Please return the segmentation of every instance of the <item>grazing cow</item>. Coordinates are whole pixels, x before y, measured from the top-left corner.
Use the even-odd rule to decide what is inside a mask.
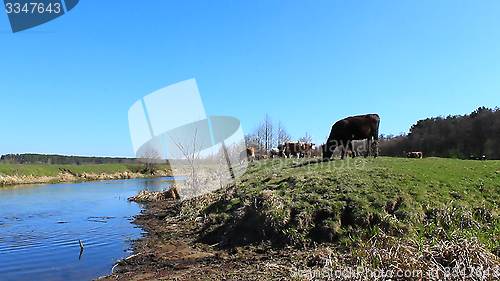
[[[351,141],[356,140],[367,140],[367,152],[364,157],[370,156],[370,151],[374,151],[373,156],[378,157],[378,150],[377,146],[378,142],[378,135],[380,120],[379,114],[368,114],[366,115],[352,116],[338,121],[333,125],[326,143],[323,147],[323,159],[329,159],[332,157],[334,149],[338,146],[342,146],[342,154],[341,158],[344,159],[348,147],[352,152],[353,159],[356,155]]]
[[[314,154],[314,150],[317,149],[313,143],[299,142],[286,142],[281,144],[275,149],[271,149],[271,157],[276,156],[288,158],[289,157],[298,157],[296,158],[305,157],[310,157]]]
[[[278,147],[279,152],[279,156],[282,157],[287,158],[287,155],[285,153],[285,143],[281,144],[278,144],[277,149]]]
[[[318,146],[313,146],[312,155],[314,157],[321,157],[323,149],[323,144]]]
[[[408,152],[407,154],[407,158],[417,158],[422,159],[423,157],[423,153],[419,151],[415,151],[417,152]]]
[[[300,157],[300,153],[301,149],[300,144],[299,142],[286,142],[284,143],[283,154],[288,158],[296,157],[298,158]]]
[[[280,156],[280,152],[279,148],[272,148],[270,151],[270,156],[271,158],[278,157]]]
[[[251,147],[247,147],[245,150],[240,153],[240,163],[242,162],[246,159],[251,162],[253,162],[254,161],[256,157],[255,156],[255,148]]]
[[[472,153],[469,157],[470,160],[487,160],[487,159],[486,155],[482,155],[481,157],[473,155]]]
[[[301,142],[300,145],[300,157],[312,157],[313,153],[313,152],[315,149],[315,144],[311,143]]]

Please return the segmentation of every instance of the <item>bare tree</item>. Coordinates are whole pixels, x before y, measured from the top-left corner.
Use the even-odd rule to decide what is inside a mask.
[[[265,144],[265,150],[267,154],[271,149],[273,146],[273,134],[274,136],[272,120],[270,118],[268,114],[267,113],[264,120]]]
[[[144,165],[143,173],[148,173],[153,175],[156,172],[158,164],[162,163],[162,159],[160,151],[157,149],[153,147],[146,147],[142,153],[140,155],[140,161],[145,164]]]
[[[307,131],[305,134],[306,135],[302,137],[298,140],[301,142],[310,143],[312,142],[312,138],[308,133]]]
[[[261,124],[260,124],[256,130],[256,137],[257,149],[260,151],[264,151],[265,149],[265,138],[266,140],[265,127],[263,123]]]
[[[264,118],[261,122],[253,134],[245,136],[245,140],[247,144],[256,147],[259,153],[268,153],[271,149],[279,144],[290,141],[291,137],[281,122],[278,122],[277,126],[275,127],[270,117],[267,113]]]
[[[250,147],[259,148],[260,146],[258,133],[257,129],[255,133],[245,135],[245,141],[246,145]]]
[[[277,132],[277,138],[276,140],[277,144],[282,144],[291,140],[291,138],[284,126],[283,126],[281,122],[278,122]]]
[[[199,177],[197,173],[199,169],[200,156],[201,150],[197,146],[197,130],[194,131],[193,139],[192,144],[187,143],[177,142],[172,139],[173,143],[177,146],[178,149],[182,154],[189,168],[189,175],[187,180],[186,180],[192,189],[198,188],[200,181]]]
[[[257,139],[258,147],[259,151],[260,151],[267,154],[273,146],[274,137],[273,139],[274,134],[272,121],[268,114],[267,113],[264,119],[258,127],[256,135],[257,135]]]

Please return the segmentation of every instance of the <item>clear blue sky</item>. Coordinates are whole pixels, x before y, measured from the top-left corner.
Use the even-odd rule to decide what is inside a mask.
[[[0,80],[0,154],[30,152],[114,156],[132,156],[133,152],[128,132],[127,111],[133,102],[155,90],[185,79],[196,78],[208,113],[231,115],[241,119],[245,131],[251,131],[266,113],[285,124],[292,136],[298,138],[308,131],[319,144],[327,136],[332,122],[348,115],[377,112],[381,115],[381,134],[405,133],[416,120],[431,116],[468,113],[480,106],[500,106],[500,1],[273,1],[99,1],[81,0],[80,4],[66,15],[41,26],[15,34],[11,33],[6,13],[0,13],[0,43],[1,57]]]

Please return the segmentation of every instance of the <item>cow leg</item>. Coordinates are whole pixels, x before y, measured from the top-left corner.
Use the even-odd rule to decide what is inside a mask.
[[[354,149],[353,150],[353,145],[352,141],[350,141],[348,146],[351,151],[352,154],[352,158],[355,158],[356,157],[356,153]]]
[[[366,149],[364,157],[366,158],[366,157],[370,156],[371,144],[371,140],[372,139],[368,138],[365,145],[366,145],[365,149]]]
[[[374,140],[371,145],[371,150],[372,148],[374,158],[376,158],[377,157],[379,153],[378,150],[378,140]]]
[[[341,159],[344,159],[345,157],[349,157],[349,147],[350,149],[349,144],[350,146],[349,140],[344,140],[342,143],[344,157]]]
[[[344,142],[345,143],[341,143],[341,159],[342,161],[345,157],[346,151],[347,153],[346,149],[347,151],[347,146],[345,145],[348,145]]]

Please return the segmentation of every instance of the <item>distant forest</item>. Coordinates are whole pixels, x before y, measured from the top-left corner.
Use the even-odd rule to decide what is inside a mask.
[[[137,160],[134,158],[125,158],[103,157],[95,157],[73,156],[54,155],[32,154],[8,154],[0,156],[0,162],[6,163],[17,164],[70,164],[74,165],[93,164],[112,164],[117,163],[126,164],[137,163]]]
[[[500,159],[500,108],[491,109],[485,107],[481,107],[470,114],[444,117],[436,117],[420,120],[410,128],[409,133],[405,135],[391,136],[380,136],[380,149],[381,155],[390,156],[405,156],[406,152],[415,151],[422,151],[425,156],[431,156],[457,158],[464,159],[479,158],[484,155],[488,159]]]

